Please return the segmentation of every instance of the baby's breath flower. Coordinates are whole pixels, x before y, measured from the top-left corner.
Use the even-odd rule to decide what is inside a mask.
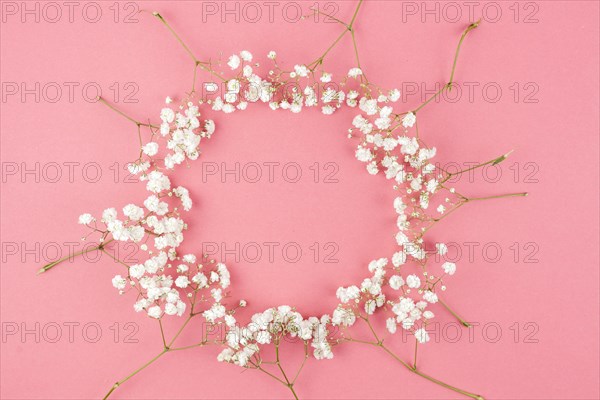
[[[354,67],[356,68],[351,68],[348,73],[348,76],[352,78],[356,78],[364,73],[362,71],[360,68]]]
[[[407,128],[410,127],[414,126],[414,125],[416,121],[416,116],[414,113],[410,112],[403,117],[402,122],[403,127]]]
[[[320,81],[324,83],[328,83],[331,82],[332,78],[332,74],[331,73],[323,72],[320,78]]]
[[[239,56],[235,55],[233,55],[229,57],[229,59],[227,65],[233,70],[237,69],[240,65],[241,61]]]
[[[84,213],[79,216],[78,223],[81,224],[86,225],[91,223],[96,220],[95,219],[92,215],[88,213]]]
[[[442,266],[442,268],[446,274],[450,275],[454,275],[454,274],[456,271],[456,264],[451,262],[445,262]]]
[[[240,56],[243,60],[247,62],[251,62],[253,58],[252,54],[248,51],[244,50],[240,52]]]
[[[421,328],[415,331],[415,337],[418,341],[420,343],[425,343],[429,341],[430,339],[428,332],[425,329]]]

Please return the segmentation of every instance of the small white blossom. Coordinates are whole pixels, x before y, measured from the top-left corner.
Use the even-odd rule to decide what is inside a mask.
[[[95,219],[92,215],[88,213],[84,213],[79,216],[78,223],[81,224],[86,225],[91,223],[96,220]]]
[[[397,275],[393,275],[395,276],[390,277],[389,282],[390,287],[395,290],[397,290],[401,288],[404,284],[405,283],[402,277]]]
[[[446,254],[448,250],[448,248],[446,244],[442,243],[436,243],[436,249],[438,254],[442,256]]]
[[[239,67],[241,62],[240,57],[236,56],[238,55],[233,55],[229,57],[229,59],[227,65],[233,70],[237,69]]]
[[[248,51],[244,50],[240,52],[240,55],[243,60],[247,62],[251,62],[253,58],[252,54]]]
[[[398,267],[402,265],[406,262],[406,253],[402,252],[396,252],[392,257],[392,264],[396,267]]]
[[[390,101],[395,102],[399,100],[401,95],[400,90],[396,89],[394,89],[390,91],[388,95]]]
[[[116,289],[123,290],[126,286],[127,282],[125,278],[124,278],[120,275],[116,275],[112,280],[112,284]]]
[[[354,67],[355,68],[351,68],[348,73],[348,76],[352,78],[356,78],[364,73],[362,71],[360,68]]]
[[[129,267],[129,274],[132,278],[139,279],[143,276],[145,272],[145,268],[143,264],[136,264]]]
[[[414,113],[410,112],[403,117],[402,122],[403,127],[406,128],[414,126],[414,125],[416,121],[416,116]]]
[[[301,77],[305,77],[308,76],[309,69],[304,65],[295,65],[294,68],[295,73],[299,76]]]
[[[187,277],[182,275],[183,276],[179,276],[175,281],[175,285],[180,288],[186,288],[189,284],[190,283],[188,278]]]
[[[324,83],[328,83],[331,82],[332,78],[332,74],[331,73],[323,72],[321,78],[320,76],[320,81]]]
[[[158,306],[153,306],[148,309],[148,316],[152,318],[159,319],[160,319],[162,312],[161,308]]]
[[[416,330],[414,334],[415,334],[415,337],[419,343],[425,343],[429,341],[430,339],[428,332],[425,329],[421,328],[417,330]]]
[[[420,279],[417,275],[411,274],[413,275],[409,275],[406,279],[406,282],[409,288],[416,288],[420,287],[421,283]]]
[[[149,156],[153,156],[157,154],[158,153],[159,145],[155,142],[150,142],[145,145],[142,148],[143,153]]]
[[[442,268],[446,274],[447,273],[449,275],[454,275],[454,274],[456,271],[456,264],[451,262],[444,262],[446,263],[442,264]]]
[[[396,318],[388,318],[386,321],[386,327],[388,331],[392,334],[394,334],[395,333],[397,329],[397,325],[395,319]]]
[[[438,301],[438,297],[434,292],[430,291],[425,291],[423,294],[423,299],[430,303],[437,303]]]
[[[133,221],[137,221],[143,218],[144,214],[144,210],[142,208],[137,206],[133,204],[129,204],[123,208],[123,212],[126,217]]]

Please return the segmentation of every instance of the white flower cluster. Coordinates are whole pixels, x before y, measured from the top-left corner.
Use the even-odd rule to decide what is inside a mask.
[[[312,345],[313,354],[316,359],[331,359],[333,355],[328,338],[328,332],[327,325],[331,322],[327,315],[320,318],[312,317],[304,319],[302,315],[294,310],[289,306],[284,306],[275,307],[253,315],[250,323],[244,326],[238,326],[235,318],[231,315],[225,316],[225,321],[229,329],[226,340],[227,346],[218,356],[219,361],[232,363],[244,367],[248,365],[254,355],[259,354],[262,345],[268,345],[286,336],[293,338],[297,338]]]
[[[382,258],[371,262],[368,267],[373,276],[364,280],[360,286],[339,287],[336,294],[341,303],[333,313],[332,324],[347,327],[354,325],[360,315],[373,315],[378,309],[384,307],[393,315],[386,320],[387,329],[392,334],[396,333],[398,326],[413,333],[419,342],[424,343],[428,341],[429,337],[426,330],[427,321],[433,318],[434,314],[426,309],[428,305],[438,302],[437,295],[432,291],[428,281],[423,281],[415,274],[403,276],[395,264],[389,265],[388,259]],[[416,299],[410,296],[411,291],[417,291]],[[403,294],[399,296],[395,293],[399,290]]]
[[[230,57],[227,65],[238,75],[226,81],[225,93],[212,101],[212,110],[231,113],[237,110],[245,110],[249,103],[261,102],[268,103],[272,110],[281,109],[297,113],[301,112],[304,107],[315,107],[320,106],[322,114],[331,115],[345,104],[351,107],[357,107],[359,92],[355,90],[344,91],[329,85],[332,81],[332,74],[324,71],[317,72],[303,64],[295,65],[292,72],[282,72],[276,64],[275,70],[271,70],[267,78],[262,78],[253,71],[260,64],[250,64],[253,58],[252,54],[247,51],[242,51],[239,55],[235,54]],[[363,75],[362,70],[356,67],[350,69],[342,83],[346,83],[349,78],[357,79]],[[400,94],[399,90],[393,90],[386,96],[380,96],[380,101],[398,101]],[[267,57],[275,61],[276,55],[272,50]],[[219,86],[213,85],[213,91],[217,91]]]
[[[368,267],[374,276],[365,280],[360,287],[339,288],[337,294],[342,303],[334,313],[333,320],[337,325],[351,326],[361,312],[369,316],[382,306],[392,314],[386,321],[387,330],[393,334],[399,326],[413,333],[420,343],[429,341],[426,325],[435,315],[427,309],[428,305],[438,302],[437,289],[445,290],[443,278],[456,272],[456,264],[448,262],[443,263],[438,277],[427,271],[428,259],[431,254],[445,255],[448,247],[442,243],[437,243],[435,252],[427,251],[423,246],[424,223],[437,220],[427,212],[434,196],[442,187],[436,176],[436,168],[431,160],[436,155],[436,148],[426,148],[416,135],[409,135],[409,128],[416,126],[416,116],[413,112],[394,114],[387,98],[381,96],[376,99],[366,96],[357,100],[361,113],[353,119],[349,137],[358,136],[360,140],[355,155],[358,160],[365,163],[368,173],[375,175],[383,173],[386,179],[391,180],[399,194],[393,205],[397,215],[397,233],[395,237],[399,250],[392,255],[390,266],[386,258],[372,262]],[[417,266],[418,272],[400,274],[401,270],[409,269],[411,264]],[[445,210],[443,203],[450,199],[444,198],[435,210],[441,215]],[[392,100],[400,96],[398,91],[389,96]],[[386,299],[384,292],[386,288],[391,291]]]
[[[187,109],[182,106],[178,112],[169,107],[162,108],[160,117],[162,122],[160,126],[160,134],[167,139],[167,148],[169,151],[164,160],[165,167],[169,169],[173,169],[175,165],[179,165],[187,159],[192,160],[196,160],[199,156],[198,147],[202,138],[210,138],[215,129],[215,123],[211,120],[206,120],[202,122],[198,118],[200,115],[199,108],[191,102],[187,102]],[[158,145],[155,143],[149,143],[143,147],[144,153],[150,156],[155,156],[158,152]],[[150,152],[145,150],[151,144]]]
[[[183,241],[183,231],[188,227],[180,217],[176,206],[171,212],[170,205],[162,199],[170,197],[178,198],[185,211],[189,211],[193,205],[187,189],[181,186],[172,190],[169,178],[158,171],[153,171],[141,179],[147,181],[146,187],[152,194],[144,200],[143,207],[132,204],[123,207],[123,218],[120,219],[116,208],[109,208],[103,211],[101,221],[105,226],[105,232],[111,235],[114,240],[140,242],[149,235],[154,241],[154,247],[158,250],[169,248],[174,251]],[[96,220],[91,214],[86,213],[79,216],[79,223],[86,225],[95,230],[99,230]]]
[[[252,54],[246,50],[230,57],[227,64],[237,75],[225,81],[227,92],[209,103],[213,110],[228,113],[245,109],[249,103],[260,102],[269,104],[270,108],[300,112],[303,108],[320,106],[323,114],[331,114],[344,105],[361,111],[352,121],[351,134],[358,131],[360,139],[355,157],[366,164],[368,173],[375,175],[382,172],[400,193],[393,205],[397,218],[398,231],[395,237],[399,248],[391,257],[374,260],[367,266],[370,274],[360,285],[339,288],[336,293],[340,302],[330,315],[306,318],[289,306],[279,306],[254,315],[246,326],[239,323],[222,301],[226,295],[222,292],[230,285],[230,274],[224,264],[207,262],[201,263],[192,255],[178,256],[177,249],[182,243],[187,225],[180,215],[178,207],[171,204],[176,199],[186,212],[193,206],[189,190],[182,186],[173,187],[168,173],[178,165],[198,158],[201,138],[210,138],[216,129],[213,120],[200,121],[200,108],[205,102],[186,101],[178,109],[171,106],[172,101],[169,97],[160,115],[161,123],[149,142],[141,146],[142,157],[129,167],[145,184],[149,195],[140,206],[129,204],[123,208],[123,218],[113,207],[104,211],[100,220],[106,228],[101,228],[91,214],[81,214],[79,222],[102,234],[103,242],[111,236],[113,240],[143,242],[141,247],[150,256],[142,263],[130,266],[126,274],[114,276],[112,283],[121,292],[134,287],[139,293],[134,307],[136,311],[145,311],[152,318],[184,314],[188,304],[194,307],[197,291],[207,291],[199,298],[205,303],[201,315],[211,324],[225,324],[228,328],[226,347],[218,356],[218,360],[246,367],[260,351],[261,346],[269,345],[285,336],[299,338],[311,347],[315,359],[331,359],[336,339],[330,337],[330,331],[350,328],[360,319],[384,309],[389,315],[385,325],[392,335],[399,327],[413,333],[420,343],[428,342],[427,324],[435,315],[427,308],[438,301],[436,290],[440,287],[444,291],[443,278],[456,272],[456,264],[443,263],[439,277],[429,273],[425,266],[430,253],[423,248],[422,228],[412,220],[423,221],[433,195],[440,189],[431,160],[435,155],[435,148],[424,147],[417,137],[409,135],[409,129],[416,125],[416,115],[412,113],[394,114],[391,104],[399,100],[401,92],[394,90],[374,96],[370,85],[359,85],[359,89],[343,91],[320,85],[330,83],[333,75],[322,70],[319,74],[305,65],[295,65],[293,71],[285,73],[277,67],[266,79],[255,74]],[[290,80],[297,82],[302,78],[308,82],[288,92],[278,93],[277,89]],[[344,85],[350,79],[363,79],[361,68],[351,68],[344,80]],[[445,255],[448,247],[440,243],[436,245],[436,254]],[[406,272],[410,266],[417,266],[418,272]],[[267,57],[275,61],[277,55],[272,51]]]
[[[203,291],[209,294],[200,297],[204,311],[202,315],[208,322],[213,323],[226,315],[226,309],[222,302],[224,295],[223,290],[230,286],[230,274],[225,265],[220,263],[203,265],[197,262],[196,256],[189,254],[182,257],[176,257],[174,252],[169,253],[161,252],[142,263],[130,266],[125,276],[117,275],[112,279],[113,286],[122,293],[129,287],[138,291],[138,299],[133,306],[136,312],[146,311],[150,318],[160,319],[164,314],[182,316],[187,307],[182,295],[184,290],[188,292],[188,297],[195,299],[198,292]],[[192,304],[199,305],[192,300]]]

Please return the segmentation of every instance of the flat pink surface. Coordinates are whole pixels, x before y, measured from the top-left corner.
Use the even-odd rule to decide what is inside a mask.
[[[429,374],[492,399],[597,399],[599,395],[598,154],[599,4],[593,1],[505,2],[445,5],[441,2],[366,1],[356,27],[363,65],[370,79],[383,87],[403,89],[403,109],[413,108],[447,79],[458,37],[471,18],[485,20],[466,40],[457,68],[458,97],[431,104],[419,114],[421,135],[438,150],[440,164],[485,161],[514,148],[515,152],[498,169],[463,177],[455,186],[474,196],[528,190],[530,197],[469,204],[430,232],[430,241],[448,241],[460,265],[444,298],[477,327],[458,334],[452,316],[437,308],[439,330],[421,352],[420,367]],[[239,23],[223,11],[221,2],[174,1],[129,3],[95,2],[103,13],[95,24],[95,7],[78,2],[69,21],[69,8],[57,2],[61,16],[41,2],[2,2],[1,53],[2,262],[1,275],[1,397],[8,399],[88,399],[102,397],[111,385],[161,349],[157,323],[132,311],[132,296],[119,297],[110,282],[118,267],[106,257],[91,263],[80,259],[37,277],[35,271],[78,240],[84,231],[76,223],[77,215],[142,199],[141,186],[129,182],[122,165],[135,157],[137,139],[134,125],[85,97],[93,98],[97,87],[132,116],[156,120],[166,95],[178,98],[191,84],[191,61],[160,23],[147,13],[134,16],[137,22],[123,23],[135,8],[160,11],[202,59],[225,57],[246,48],[260,58],[275,49],[286,66],[313,61],[340,32],[340,26],[316,21],[291,22],[297,5],[307,11],[311,3],[277,3],[270,17],[268,5],[258,2],[262,16],[254,23],[255,11],[239,3]],[[249,312],[288,302],[306,314],[330,312],[335,303],[335,288],[362,280],[368,260],[390,255],[394,249],[393,193],[382,177],[371,178],[353,156],[354,143],[345,137],[352,113],[344,111],[328,118],[312,110],[296,116],[257,106],[228,118],[216,114],[217,134],[204,147],[202,158],[180,177],[193,191],[194,202],[186,248],[198,251],[202,243],[220,252],[240,248],[225,255],[232,270],[234,297],[250,301]],[[168,354],[115,392],[115,398],[235,399],[288,398],[286,389],[258,373],[215,362],[217,349],[206,348]],[[351,344],[340,348],[331,362],[310,360],[297,386],[300,397],[311,399],[443,399],[457,396],[411,374],[378,350]],[[208,174],[205,168],[234,169],[237,161],[242,169],[254,162],[262,166],[263,179],[256,183]],[[351,42],[344,40],[326,62],[335,73],[353,67]],[[355,2],[319,4],[340,18],[350,19]],[[303,173],[298,183],[288,183],[281,171],[288,163]],[[299,262],[291,262],[281,250],[287,245],[303,249]],[[403,357],[411,353],[412,341],[393,340]],[[278,163],[272,183],[264,163]],[[264,242],[279,243],[270,259]],[[195,340],[190,330],[181,337],[182,344]],[[179,321],[170,321],[167,330],[174,333]],[[123,257],[132,250],[120,247]]]

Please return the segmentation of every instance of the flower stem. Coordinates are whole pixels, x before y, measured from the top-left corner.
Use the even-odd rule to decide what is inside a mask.
[[[478,21],[469,25],[462,35],[457,46],[453,63],[453,65],[449,81],[448,84],[450,88],[452,85],[456,68],[458,58],[462,44],[468,33],[472,30],[478,27],[481,20],[478,20]]]
[[[346,27],[348,26],[346,23],[330,14],[324,12],[317,8],[312,9],[313,13],[310,15],[314,15],[312,16],[319,15],[323,15],[327,17]],[[306,19],[306,17],[311,16],[309,15],[305,16],[303,16],[302,19]]]
[[[456,387],[448,384],[430,376],[418,370],[415,366],[411,366],[402,360],[394,353],[387,347],[382,344],[378,345],[387,353],[391,356],[398,361],[410,371],[436,384],[453,391],[474,399],[479,400],[485,400],[482,396],[478,395]]]
[[[183,331],[187,325],[194,316],[195,315],[191,314],[182,325],[178,331],[172,339],[167,346],[164,336],[163,328],[161,322],[160,324],[163,347],[161,352],[137,369],[123,379],[115,383],[108,392],[102,399],[105,400],[120,386],[127,381],[140,372],[153,363],[165,354],[171,351],[182,350],[190,348],[202,346],[207,343],[204,341],[195,345],[178,348],[172,348],[173,344]]]
[[[440,95],[446,90],[449,89],[449,85],[451,84],[447,83],[437,92],[435,94],[420,105],[414,110],[412,112],[415,114]]]
[[[490,164],[492,165],[496,165],[500,163],[506,159],[513,151],[511,151],[499,157],[493,159],[486,162],[481,163],[466,169],[451,173],[446,171],[443,171],[449,175],[445,178],[440,182],[442,184],[449,180],[452,176],[456,176],[482,167]]]
[[[261,365],[253,362],[249,363],[254,366],[254,369],[264,373],[278,382],[289,389],[294,397],[295,400],[299,400],[299,398],[294,388],[294,382],[291,382],[286,379],[285,381],[268,371],[264,369]],[[278,361],[276,361],[275,364],[278,364]]]
[[[291,391],[293,396],[294,396],[295,400],[299,400],[299,398],[293,387],[293,384],[288,384],[288,386],[290,390]]]
[[[282,366],[281,367],[279,348],[279,339],[277,339],[277,341],[275,343],[276,359],[276,363],[278,367],[281,372],[283,377],[288,385],[290,384],[290,382]]]
[[[430,381],[448,389],[477,400],[484,400],[484,398],[480,395],[472,393],[456,387],[443,382],[424,373],[414,368],[413,372],[418,375]]]
[[[476,400],[485,400],[482,396],[467,391],[448,384],[430,376],[420,371],[416,366],[416,348],[415,351],[415,362],[414,366],[408,365],[410,364],[403,360],[390,349],[383,344],[383,341],[379,340],[377,335],[372,331],[378,343],[364,342],[381,348],[388,354],[410,371],[436,384],[460,394],[472,398]]]
[[[170,349],[176,340],[180,335],[183,331],[184,329],[194,316],[198,314],[190,314],[178,331],[169,343],[169,344],[165,346],[165,349]]]
[[[138,126],[138,127],[143,126],[154,128],[158,128],[158,127],[149,123],[143,123],[134,119],[108,102],[103,98],[98,96],[97,100],[105,105],[120,115],[124,117]]]
[[[358,15],[358,13],[363,2],[363,0],[360,0],[355,10],[350,23],[346,24],[339,20],[337,21],[345,26],[344,30],[325,51],[321,56],[314,61],[307,65],[311,71],[314,71],[318,65],[322,64],[325,57],[339,42],[348,32],[351,32],[357,62],[360,69],[360,64],[358,55],[358,51],[354,35],[354,24]]]
[[[43,273],[47,271],[65,261],[72,258],[94,251],[99,250],[103,250],[106,245],[115,239],[112,239],[108,241],[97,246],[86,249],[80,251],[66,256],[60,259],[45,265],[37,271],[38,275]]]
[[[414,357],[413,367],[416,371],[417,367],[417,363],[418,349],[418,344],[419,344],[418,340],[415,340]]]
[[[502,198],[511,197],[523,197],[528,196],[528,192],[520,192],[518,193],[511,193],[498,195],[482,197],[478,197],[466,198],[465,202],[466,201],[474,201],[485,200]]]
[[[153,363],[169,351],[169,350],[165,348],[157,355],[137,369],[123,379],[115,383],[108,392],[103,398],[103,400],[108,399],[111,394],[120,386],[127,381],[140,372]]]
[[[178,42],[190,56],[194,63],[194,79],[192,87],[192,93],[195,89],[196,73],[196,69],[199,67],[224,82],[228,80],[211,68],[206,66],[206,62],[199,61],[190,49],[183,41],[180,37],[171,26],[167,22],[161,14],[157,12],[154,12],[153,15],[159,19],[167,28],[175,38]]]
[[[195,63],[198,63],[199,61],[188,47],[179,36],[166,21],[159,12],[154,12],[153,15],[157,18],[163,23],[176,39],[185,50],[190,56]]]
[[[359,0],[357,7],[358,8],[356,8],[350,23],[349,26],[351,28],[352,28],[357,17],[359,11],[363,2],[363,0]]]
[[[415,109],[411,112],[415,114],[423,108],[433,100],[439,96],[446,90],[451,91],[452,85],[453,85],[455,72],[461,46],[468,33],[479,26],[480,20],[476,22],[469,25],[462,34],[458,44],[456,50],[454,58],[449,81],[445,83],[443,87],[431,97],[425,101]],[[402,116],[408,114],[408,112],[402,112],[404,113],[395,114],[393,115],[397,118]]]
[[[445,302],[438,298],[438,302],[452,314],[462,325],[466,327],[470,327],[471,325],[462,318],[448,306]]]
[[[165,338],[164,331],[162,323],[162,322],[160,319],[158,320],[160,329],[161,337],[164,349],[165,348],[167,348],[166,340]]]
[[[301,365],[296,373],[295,377],[294,378],[291,383],[293,386],[297,380],[305,365],[308,358],[309,358],[308,349],[308,343],[306,340],[304,343],[304,349],[305,355]]]

